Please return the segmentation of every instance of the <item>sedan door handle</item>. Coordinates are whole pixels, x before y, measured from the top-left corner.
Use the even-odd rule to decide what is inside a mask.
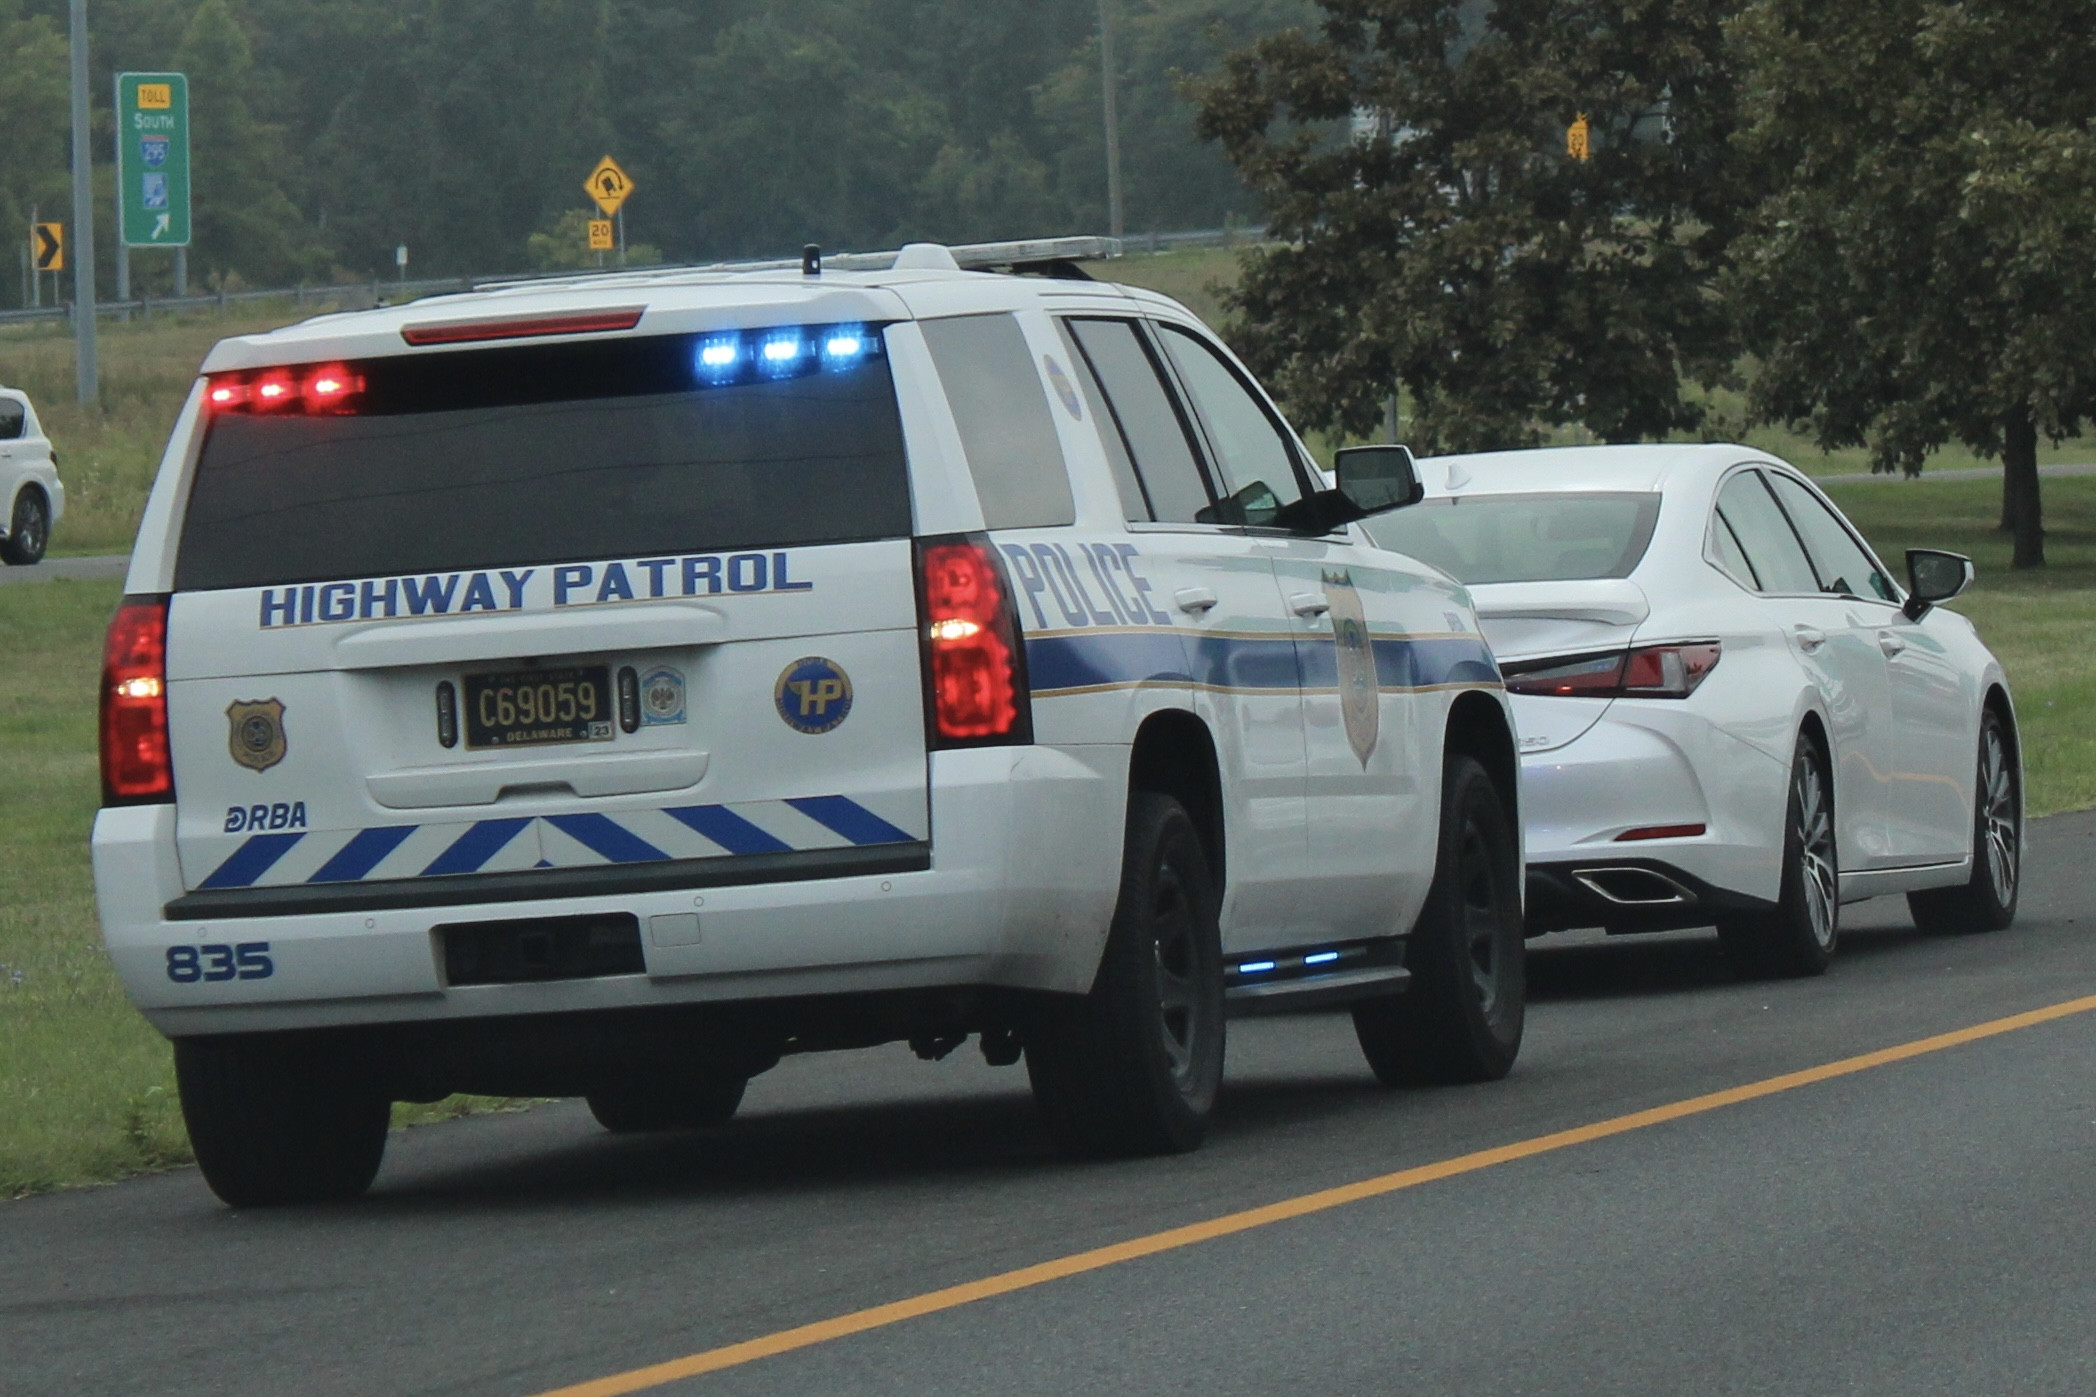
[[[1174,594],[1174,602],[1181,611],[1194,615],[1200,615],[1215,607],[1219,603],[1216,594],[1209,589],[1197,587],[1179,588]]]
[[[1797,623],[1792,629],[1793,635],[1801,649],[1809,653],[1818,649],[1825,643],[1826,635],[1820,628]]]
[[[1331,603],[1324,594],[1298,593],[1289,597],[1289,605],[1295,615],[1307,619],[1314,619],[1330,611]]]
[[[1882,630],[1877,633],[1878,643],[1882,652],[1889,657],[1897,656],[1907,648],[1907,642],[1901,637],[1890,631]]]

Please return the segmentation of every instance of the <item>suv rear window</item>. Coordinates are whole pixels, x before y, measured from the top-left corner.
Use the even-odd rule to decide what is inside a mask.
[[[1649,545],[1661,499],[1657,493],[1549,493],[1439,497],[1364,521],[1363,526],[1378,545],[1435,566],[1466,585],[1517,582],[1625,578],[1635,568]]]
[[[365,386],[343,414],[219,413],[209,422],[183,524],[174,584],[196,590],[520,564],[845,542],[908,536],[912,520],[903,438],[889,368],[878,332],[857,328],[841,340],[813,328],[808,360],[775,377],[756,330],[741,337],[749,372],[702,377],[699,350],[737,336],[630,338],[598,343],[504,347],[364,360],[346,366]],[[823,344],[855,345],[847,361],[833,362]]]

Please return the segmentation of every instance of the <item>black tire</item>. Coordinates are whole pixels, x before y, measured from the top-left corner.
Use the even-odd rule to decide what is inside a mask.
[[[723,1125],[733,1118],[744,1096],[748,1079],[737,1074],[695,1076],[687,1079],[624,1084],[589,1093],[585,1099],[593,1116],[605,1130],[615,1133],[637,1133],[700,1129]]]
[[[40,490],[31,486],[20,491],[15,501],[6,539],[0,542],[0,559],[11,565],[33,565],[43,558],[48,542],[50,524],[48,503]]]
[[[1932,933],[1983,933],[2005,929],[2014,921],[2020,888],[2022,809],[2020,770],[2005,722],[1990,709],[1983,711],[1978,753],[1972,846],[1973,868],[1968,882],[1962,886],[1908,893],[1909,908],[1918,929]]]
[[[1427,900],[1407,942],[1406,961],[1412,981],[1401,995],[1361,1001],[1352,1014],[1361,1050],[1380,1081],[1389,1086],[1471,1083],[1500,1079],[1510,1071],[1520,1050],[1525,1024],[1525,941],[1521,909],[1517,845],[1503,800],[1483,767],[1471,757],[1451,754],[1444,766],[1437,864]]]
[[[1838,947],[1840,913],[1838,852],[1831,778],[1826,756],[1813,738],[1801,733],[1795,750],[1786,803],[1783,858],[1778,906],[1765,913],[1744,915],[1718,923],[1720,942],[1737,973],[1749,978],[1795,978],[1824,974]]]
[[[177,1082],[190,1141],[206,1183],[221,1200],[234,1207],[343,1201],[362,1195],[375,1177],[385,1150],[391,1102],[345,1069],[341,1058],[325,1046],[280,1035],[264,1034],[222,1038],[177,1040],[174,1047]]]
[[[1170,797],[1137,791],[1130,798],[1118,901],[1094,986],[1084,997],[1060,996],[1037,1006],[1024,1028],[1026,1063],[1035,1099],[1058,1146],[1086,1157],[1182,1153],[1200,1145],[1220,1086],[1224,1061],[1225,1023],[1217,895],[1198,834],[1183,808]]]

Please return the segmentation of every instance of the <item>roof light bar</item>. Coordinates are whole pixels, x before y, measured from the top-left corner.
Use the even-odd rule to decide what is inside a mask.
[[[406,344],[416,347],[536,337],[624,331],[634,329],[647,309],[642,305],[590,312],[423,323],[403,326],[400,332]]]

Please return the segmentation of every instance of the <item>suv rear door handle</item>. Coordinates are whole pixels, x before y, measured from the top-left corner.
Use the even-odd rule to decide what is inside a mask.
[[[1331,603],[1324,594],[1299,593],[1292,595],[1289,599],[1290,608],[1296,616],[1311,619],[1324,615],[1330,610]]]
[[[1219,603],[1215,593],[1209,589],[1197,587],[1179,588],[1174,594],[1174,600],[1179,610],[1190,614],[1199,615],[1215,607]]]
[[[1907,648],[1907,643],[1903,638],[1888,630],[1880,630],[1877,634],[1878,643],[1881,650],[1888,657],[1896,656]]]
[[[1803,624],[1797,624],[1792,627],[1793,636],[1800,648],[1808,653],[1816,650],[1825,644],[1826,634],[1819,628]]]

